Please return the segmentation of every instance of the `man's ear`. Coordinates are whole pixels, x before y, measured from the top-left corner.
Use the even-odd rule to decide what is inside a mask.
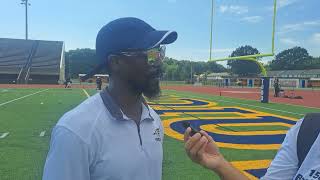
[[[108,68],[109,71],[114,72],[118,72],[120,68],[119,59],[119,57],[114,55],[110,55],[108,58],[107,64]]]

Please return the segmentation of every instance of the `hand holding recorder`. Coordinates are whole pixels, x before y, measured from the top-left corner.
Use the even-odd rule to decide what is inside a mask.
[[[236,179],[241,180],[247,180],[249,179],[245,176],[238,170],[231,165],[228,161],[224,159],[223,155],[219,152],[219,148],[216,144],[212,137],[208,135],[205,131],[197,129],[187,122],[186,121],[183,125],[186,129],[184,136],[185,148],[186,152],[191,160],[199,164],[208,169],[212,170],[219,175],[221,179],[228,180]]]

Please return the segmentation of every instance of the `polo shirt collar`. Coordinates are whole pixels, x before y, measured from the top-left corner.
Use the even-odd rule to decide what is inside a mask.
[[[115,102],[106,89],[105,89],[99,93],[105,106],[112,116],[117,120],[129,120],[129,118],[123,113],[121,109]],[[141,121],[144,120],[154,120],[151,115],[149,107],[145,100],[146,99],[143,99],[142,112],[141,117]]]

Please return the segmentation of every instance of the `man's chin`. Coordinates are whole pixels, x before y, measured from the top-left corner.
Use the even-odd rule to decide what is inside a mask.
[[[143,95],[149,99],[152,99],[150,100],[154,99],[158,99],[161,95],[161,90],[160,90],[156,92],[143,92]]]
[[[150,81],[149,81],[148,85],[144,90],[143,92],[144,96],[145,96],[150,99],[154,99],[160,97],[161,93],[161,91],[159,83],[160,82],[159,79],[154,79]]]

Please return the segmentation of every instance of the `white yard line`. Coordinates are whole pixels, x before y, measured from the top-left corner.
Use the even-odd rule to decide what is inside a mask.
[[[85,94],[87,97],[88,99],[90,96],[85,89],[82,89]]]
[[[0,137],[0,139],[2,139],[6,137],[9,133],[10,132],[5,132],[7,133],[3,133]]]
[[[48,90],[50,89],[46,89],[30,94],[17,98],[6,102],[0,104],[0,107],[10,103],[18,100],[23,99],[30,96],[43,92]]]
[[[39,136],[42,137],[45,135],[46,131],[42,131]]]

